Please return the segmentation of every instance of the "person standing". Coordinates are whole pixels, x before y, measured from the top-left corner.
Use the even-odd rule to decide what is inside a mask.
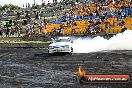
[[[9,33],[10,31],[9,27],[7,27],[6,32],[6,37],[9,37]]]
[[[128,29],[124,26],[123,25],[121,32],[122,33],[126,31]]]
[[[1,25],[0,27],[0,33],[1,39],[3,36],[3,31]]]

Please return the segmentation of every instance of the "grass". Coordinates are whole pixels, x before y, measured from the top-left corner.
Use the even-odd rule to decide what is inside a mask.
[[[22,44],[35,44],[35,43],[39,44],[40,42],[40,44],[45,43],[43,44],[47,43],[50,43],[50,41],[45,42],[41,41],[28,41],[16,40],[11,41],[9,40],[0,40],[0,44],[19,44],[17,43]]]

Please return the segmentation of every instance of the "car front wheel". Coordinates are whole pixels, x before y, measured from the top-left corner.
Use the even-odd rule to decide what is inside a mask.
[[[48,55],[50,56],[54,55],[51,53],[50,54],[48,50]]]

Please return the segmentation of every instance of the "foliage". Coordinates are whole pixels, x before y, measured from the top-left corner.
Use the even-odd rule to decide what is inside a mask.
[[[21,8],[19,6],[11,4],[6,4],[3,6],[0,5],[0,10],[19,10]]]

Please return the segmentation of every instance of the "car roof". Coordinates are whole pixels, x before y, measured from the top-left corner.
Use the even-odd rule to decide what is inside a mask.
[[[57,38],[50,38],[53,40],[51,41],[60,40],[66,39],[64,40],[70,40],[70,38],[68,37],[55,37]]]
[[[68,37],[58,37],[58,39],[71,39]]]

